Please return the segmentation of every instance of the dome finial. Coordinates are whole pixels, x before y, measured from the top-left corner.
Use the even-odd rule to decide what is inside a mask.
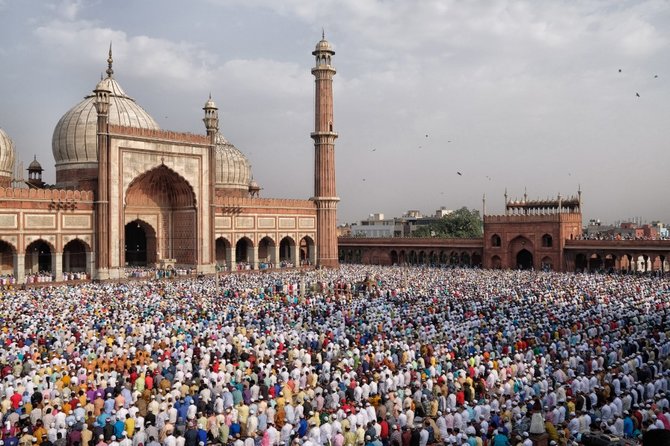
[[[323,26],[322,29],[322,39],[325,40],[325,30]]]
[[[107,61],[108,63],[108,68],[106,72],[109,78],[111,78],[114,72],[112,68],[113,61],[112,54],[112,43],[110,42],[108,57]]]

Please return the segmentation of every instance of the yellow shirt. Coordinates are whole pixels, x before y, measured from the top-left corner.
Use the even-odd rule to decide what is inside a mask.
[[[125,421],[125,429],[127,437],[131,439],[134,434],[135,426],[135,419],[131,417],[132,418],[127,418]]]

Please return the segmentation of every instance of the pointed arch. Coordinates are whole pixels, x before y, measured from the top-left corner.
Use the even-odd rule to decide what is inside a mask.
[[[274,266],[277,262],[277,259],[275,258],[276,244],[273,238],[267,235],[259,241],[258,248],[258,256],[259,264],[261,269],[270,268]]]
[[[491,238],[491,246],[494,247],[500,247],[502,242],[501,238],[498,234],[494,234]]]
[[[17,251],[14,245],[4,240],[0,240],[0,275],[13,275],[15,266],[15,259]]]
[[[41,238],[31,242],[25,249],[25,260],[24,264],[27,271],[32,274],[45,273],[50,273],[55,270],[53,263],[53,256],[56,251],[54,246],[49,242]]]
[[[494,269],[501,269],[502,267],[502,260],[498,255],[494,255],[491,259],[491,268]]]
[[[253,260],[253,249],[254,245],[252,240],[248,237],[244,236],[239,238],[236,242],[235,247],[235,258],[239,268],[239,266],[247,266],[251,264]]]
[[[90,266],[91,248],[87,243],[79,238],[74,238],[64,245],[62,256],[62,268],[64,274],[71,273],[90,273]]]
[[[285,265],[291,264],[295,265],[296,259],[296,243],[294,239],[290,236],[284,236],[280,241],[280,261]]]
[[[192,207],[196,206],[196,195],[190,183],[181,175],[165,165],[162,164],[135,177],[129,184],[125,194],[125,206],[174,207]]]
[[[316,262],[316,254],[315,245],[314,241],[311,236],[305,235],[300,241],[300,259],[301,265],[314,265]]]
[[[397,265],[398,263],[398,254],[396,250],[391,250],[389,254],[391,265]]]
[[[215,255],[216,263],[218,268],[226,267],[229,260],[229,255],[231,248],[231,243],[226,237],[221,236],[216,239],[215,244]]]
[[[156,264],[157,260],[157,238],[155,228],[147,222],[141,219],[135,219],[125,225],[124,232],[124,261],[126,266],[151,266]]]
[[[196,210],[196,195],[192,186],[185,178],[167,166],[162,164],[136,176],[129,184],[124,194],[124,211],[126,216],[131,216],[142,220],[154,222],[155,242],[154,251],[155,262],[165,259],[169,259],[180,265],[192,265],[198,262],[198,218]]]

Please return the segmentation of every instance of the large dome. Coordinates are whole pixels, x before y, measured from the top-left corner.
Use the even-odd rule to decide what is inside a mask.
[[[52,148],[57,170],[77,168],[92,168],[97,164],[97,114],[94,103],[95,95],[91,94],[65,114],[59,121],[54,131],[52,141]],[[145,129],[159,129],[158,124],[147,112],[125,93],[116,80],[110,76],[107,84],[111,90],[108,117],[110,124],[127,126]]]
[[[15,150],[14,143],[4,131],[0,127],[0,176],[7,177],[12,178],[15,161]]]
[[[219,132],[216,133],[216,187],[248,191],[249,186],[251,179],[251,166],[247,158]]]

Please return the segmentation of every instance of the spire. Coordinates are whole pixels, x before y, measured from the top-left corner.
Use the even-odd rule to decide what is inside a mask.
[[[579,210],[581,213],[582,203],[582,195],[581,184],[578,184],[578,196]]]
[[[322,29],[322,40],[325,40],[325,30],[323,26]]]
[[[114,72],[112,66],[113,62],[112,53],[112,44],[110,41],[110,44],[107,62],[108,62],[108,68],[106,72],[109,78],[111,78]]]

